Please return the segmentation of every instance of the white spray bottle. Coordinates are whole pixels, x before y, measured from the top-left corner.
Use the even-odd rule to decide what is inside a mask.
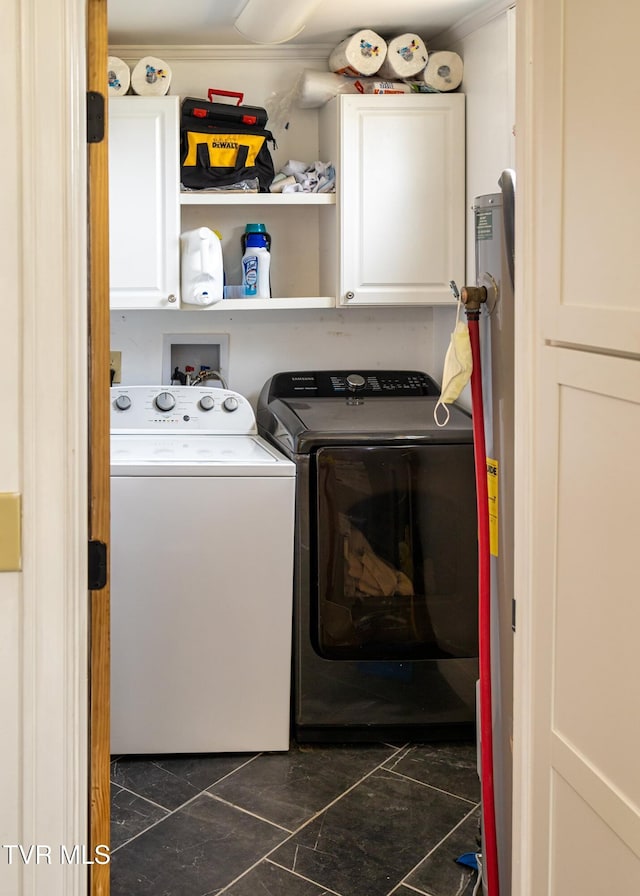
[[[201,227],[194,230],[183,232],[180,237],[182,252],[181,289],[181,302],[206,306],[222,300],[224,279],[221,239],[207,227]]]

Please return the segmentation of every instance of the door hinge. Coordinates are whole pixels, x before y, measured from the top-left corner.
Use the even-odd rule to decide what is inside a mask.
[[[87,101],[87,143],[99,143],[104,140],[105,130],[105,102],[104,97],[101,93],[94,91],[87,91],[86,99]]]
[[[511,619],[512,631],[515,632],[516,630],[516,599],[512,597],[512,621]]]
[[[103,589],[107,583],[107,545],[101,541],[91,540],[88,544],[88,591],[94,591]]]

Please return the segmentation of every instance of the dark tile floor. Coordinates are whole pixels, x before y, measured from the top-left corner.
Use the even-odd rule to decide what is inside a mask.
[[[471,896],[476,874],[455,862],[457,856],[478,850],[479,792],[474,744],[423,745],[293,745],[287,754],[247,754],[188,757],[123,757],[112,760],[112,825],[111,896],[296,896],[463,896]]]

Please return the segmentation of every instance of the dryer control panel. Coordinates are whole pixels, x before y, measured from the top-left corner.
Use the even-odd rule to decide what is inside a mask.
[[[248,400],[239,393],[226,389],[196,386],[139,386],[121,387],[111,387],[111,432],[129,433],[133,434],[164,431],[191,432],[216,435],[253,435],[257,433],[255,414]]]
[[[320,398],[332,398],[345,395],[352,391],[358,392],[362,397],[377,397],[438,396],[440,391],[434,380],[425,373],[416,371],[376,371],[355,369],[338,371],[304,371],[279,373],[272,378],[269,399],[279,398],[283,399],[299,397]]]

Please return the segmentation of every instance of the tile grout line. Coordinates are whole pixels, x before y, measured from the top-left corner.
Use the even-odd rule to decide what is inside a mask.
[[[433,896],[425,891],[419,889],[411,884],[404,883],[396,885],[398,886],[401,885],[410,890],[414,892],[420,896]]]
[[[144,834],[153,828],[167,820],[174,814],[182,809],[201,796],[204,791],[198,793],[171,811],[165,816],[152,824],[132,837],[124,843],[111,852],[112,855]]]
[[[412,777],[412,776],[401,773],[389,768],[389,772],[401,778],[426,787],[442,794],[453,797],[459,800],[472,805],[477,805],[474,800],[463,797],[458,794],[443,789],[436,786]]]
[[[297,828],[286,838],[279,844],[275,846],[234,879],[217,892],[216,896],[220,896],[239,880],[251,871],[270,856],[273,852],[281,847],[330,808],[355,788],[397,755],[398,752],[406,747],[406,744],[396,749],[395,753],[385,759],[343,792],[341,794],[318,811]],[[314,884],[322,889],[322,885],[314,881],[310,881]]]
[[[199,791],[193,796],[172,810],[169,810],[157,804],[159,807],[164,809],[167,813],[164,817],[151,824],[127,840],[111,851],[111,855],[121,849],[135,840],[143,834],[165,821],[172,815],[179,811],[203,794],[207,793],[207,788],[202,789],[204,790]],[[226,774],[208,786],[214,786],[247,765],[262,754],[256,754],[233,771]],[[148,799],[133,791],[127,791],[143,799]],[[116,784],[116,786],[123,786],[115,782],[110,782]],[[122,789],[128,790],[127,787]]]
[[[342,896],[338,892],[321,884],[316,881],[297,872],[287,868],[272,859],[265,858],[265,861],[274,866],[298,878],[306,881],[323,890],[328,894],[333,894],[333,896]]]
[[[405,883],[408,877],[445,842],[462,824],[466,822],[481,805],[479,801],[471,809],[438,843],[434,845],[430,851],[399,881],[386,896],[392,896],[400,886],[413,886]]]
[[[230,807],[262,822],[277,828],[288,834],[293,834],[294,832],[287,828],[281,825],[255,813],[243,807],[237,805],[216,795],[211,793],[207,790],[203,790],[199,795],[208,797],[222,804]]]
[[[113,785],[143,801],[149,803],[149,804],[158,808],[167,813],[169,813],[172,811],[165,806],[150,799],[127,787],[112,781],[110,783]]]
[[[202,792],[206,791],[209,787],[213,787],[230,777],[237,772],[244,768],[252,762],[265,754],[261,752],[255,754],[251,756],[244,762],[236,768],[224,775],[220,778],[213,782],[206,788]]]

